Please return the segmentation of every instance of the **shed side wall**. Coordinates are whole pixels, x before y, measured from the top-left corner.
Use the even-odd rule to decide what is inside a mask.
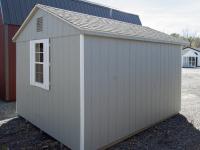
[[[99,148],[115,141],[123,137],[147,127],[179,112],[181,101],[181,51],[179,46],[166,44],[153,43],[134,41],[123,40],[107,38],[91,36],[85,36],[85,149],[90,150]]]
[[[38,11],[24,30],[17,41],[17,113],[35,125],[67,146],[75,150],[80,148],[79,142],[80,134],[80,60],[80,36],[77,31],[74,30],[56,18],[42,11]],[[30,85],[30,40],[35,39],[42,39],[45,38],[50,38],[50,89],[49,91],[36,87]],[[35,32],[35,25],[36,17],[44,17],[44,31],[39,33]]]

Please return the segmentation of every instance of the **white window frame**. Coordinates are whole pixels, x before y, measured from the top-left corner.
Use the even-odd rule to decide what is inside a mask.
[[[46,90],[49,90],[49,39],[41,39],[39,40],[34,40],[30,41],[30,85],[31,85],[42,88]],[[43,83],[36,82],[35,79],[35,73],[36,75],[35,68],[36,59],[35,56],[35,50],[36,46],[34,46],[38,43],[43,43]]]

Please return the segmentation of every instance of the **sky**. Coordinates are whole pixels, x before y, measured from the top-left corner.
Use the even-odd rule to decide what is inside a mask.
[[[193,36],[200,36],[200,0],[90,0],[90,1],[108,6],[116,9],[135,14],[139,15],[140,19],[141,19],[142,25],[147,26],[152,28],[169,34],[174,33],[178,33],[182,35],[184,35],[188,33]]]

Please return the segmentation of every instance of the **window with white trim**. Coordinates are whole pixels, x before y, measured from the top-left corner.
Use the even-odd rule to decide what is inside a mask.
[[[39,87],[44,89],[49,90],[49,39],[42,39],[40,40],[36,40],[30,41],[30,83],[31,85]]]

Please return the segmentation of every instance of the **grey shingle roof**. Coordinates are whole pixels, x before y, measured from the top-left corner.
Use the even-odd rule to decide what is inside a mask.
[[[165,42],[177,44],[187,44],[187,42],[182,39],[176,38],[161,32],[155,30],[148,27],[141,26],[114,20],[106,18],[103,18],[85,14],[70,11],[56,8],[43,5],[38,5],[36,6],[40,8],[60,18],[61,18],[75,27],[81,30],[86,31],[111,35],[115,35],[117,36],[119,35],[129,37],[134,37],[138,39],[144,40],[146,39],[150,40],[154,42]]]
[[[0,6],[3,17],[3,24],[21,25],[29,13],[35,5],[36,4],[41,4],[59,8],[69,10],[92,15],[107,18],[109,18],[122,21],[131,23],[141,25],[141,22],[138,15],[136,15],[119,11],[114,9],[112,11],[112,15],[110,15],[110,12],[111,8],[106,7],[91,3],[92,2],[87,2],[80,0],[0,0]]]
[[[182,39],[176,38],[166,34],[147,27],[142,26],[123,22],[111,19],[94,16],[75,12],[57,8],[47,6],[38,4],[35,8],[38,8],[43,10],[57,17],[70,24],[85,34],[89,34],[96,35],[112,37],[138,40],[155,42],[164,43],[169,43],[181,45],[188,45],[188,42],[187,42]],[[13,39],[15,39],[19,33],[21,31],[19,30]],[[20,28],[23,28],[23,24],[22,27]]]

